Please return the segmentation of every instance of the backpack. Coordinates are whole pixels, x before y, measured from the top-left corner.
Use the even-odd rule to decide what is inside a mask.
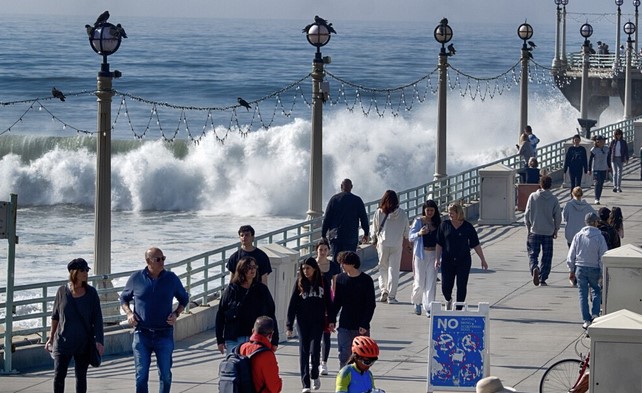
[[[219,393],[255,393],[252,376],[251,357],[255,354],[269,350],[269,348],[262,346],[247,356],[240,354],[240,345],[235,348],[233,352],[228,354],[219,366]]]

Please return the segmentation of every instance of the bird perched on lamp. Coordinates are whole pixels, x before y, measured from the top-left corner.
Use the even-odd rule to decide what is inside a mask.
[[[453,44],[452,43],[447,46],[448,54],[450,56],[452,56],[456,54],[456,49],[455,49]]]
[[[108,20],[110,16],[109,11],[106,11],[101,14],[98,17],[95,23],[94,22],[94,27],[96,27],[101,24],[104,23]]]

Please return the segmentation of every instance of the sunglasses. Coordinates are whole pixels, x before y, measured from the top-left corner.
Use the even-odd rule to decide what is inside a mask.
[[[166,260],[166,257],[164,256],[160,257],[151,257],[150,260],[154,262],[159,263]]]
[[[377,358],[359,358],[362,363],[366,366],[371,366],[379,359]]]

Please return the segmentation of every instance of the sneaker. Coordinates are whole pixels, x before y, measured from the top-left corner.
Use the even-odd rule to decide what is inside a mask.
[[[614,187],[613,190],[613,192],[617,192],[618,191],[617,187]]]
[[[321,362],[320,366],[319,367],[319,371],[321,375],[328,375],[328,368],[326,362]]]
[[[595,200],[594,204],[599,205],[600,205],[600,203],[599,199],[595,199]]]
[[[311,389],[309,388],[303,388],[302,391],[302,393],[311,393]]]
[[[540,284],[540,279],[539,277],[540,271],[538,267],[535,267],[532,272],[532,280],[534,285],[537,286]]]
[[[379,301],[382,302],[386,302],[388,299],[388,293],[382,292],[380,296],[380,297]]]
[[[548,284],[544,281],[540,281],[539,287],[540,286],[548,286]]]
[[[315,379],[312,379],[312,389],[315,390],[319,390],[321,386],[321,382],[319,378]]]
[[[446,310],[452,310],[452,299],[447,301]]]
[[[416,306],[415,304],[414,311],[416,315],[421,315],[422,311],[421,313],[421,308],[422,308],[420,304],[417,304]]]
[[[585,330],[591,325],[592,321],[584,321],[583,325],[582,326],[583,329]]]
[[[621,190],[623,189],[619,188],[616,190],[621,193],[623,191]]]
[[[397,300],[393,297],[388,297],[387,302],[389,304],[395,304],[399,303],[398,300]]]

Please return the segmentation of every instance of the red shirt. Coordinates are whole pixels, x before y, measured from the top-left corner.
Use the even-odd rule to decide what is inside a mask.
[[[282,381],[279,375],[278,365],[274,351],[272,350],[258,353],[251,358],[253,384],[256,391],[260,391],[263,393],[279,393],[282,389]],[[242,344],[240,348],[240,354],[247,356],[262,346],[272,349],[272,345],[267,337],[253,333],[249,342]]]

